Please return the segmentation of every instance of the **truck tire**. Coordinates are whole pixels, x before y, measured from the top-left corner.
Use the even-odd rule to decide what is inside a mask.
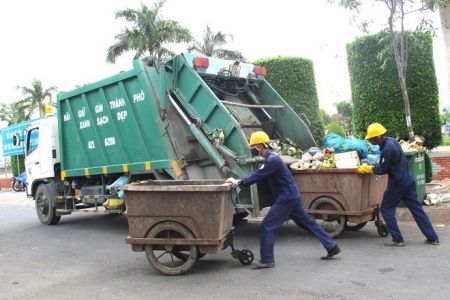
[[[44,184],[40,184],[37,189],[35,199],[35,205],[37,214],[39,219],[42,224],[47,225],[53,225],[57,224],[60,220],[61,216],[56,216],[56,208],[52,205],[51,198],[51,194],[48,186]]]

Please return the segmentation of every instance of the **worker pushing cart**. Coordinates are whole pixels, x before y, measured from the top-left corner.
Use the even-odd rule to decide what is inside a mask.
[[[261,260],[252,262],[255,268],[272,268],[275,266],[274,251],[274,245],[277,234],[284,222],[290,217],[300,228],[309,230],[313,235],[319,239],[327,251],[327,255],[320,258],[326,260],[333,258],[342,251],[337,244],[308,214],[302,205],[300,192],[296,182],[288,168],[282,159],[276,154],[269,150],[267,144],[270,140],[267,134],[261,131],[257,131],[252,134],[250,138],[250,143],[251,151],[253,156],[260,156],[264,158],[262,166],[251,174],[239,180],[232,178],[228,178],[226,182],[242,186],[249,186],[253,184],[267,179],[275,202],[271,207],[261,224],[260,249]]]

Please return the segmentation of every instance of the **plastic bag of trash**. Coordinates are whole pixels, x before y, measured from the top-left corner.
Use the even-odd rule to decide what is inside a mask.
[[[323,151],[320,149],[316,147],[312,147],[306,152],[312,155],[313,156],[318,153],[322,153]]]
[[[302,160],[300,160],[290,165],[290,168],[294,170],[305,170],[309,168],[310,168],[310,163],[306,162]]]
[[[369,154],[376,154],[380,155],[381,153],[380,148],[379,150],[379,145],[373,145],[367,142],[369,151]]]
[[[333,147],[336,153],[342,153],[354,151],[357,151],[360,159],[366,158],[369,153],[367,142],[365,140],[355,139],[346,139],[334,133],[331,133],[324,137],[324,147],[327,148]]]
[[[366,160],[367,160],[367,164],[374,166],[375,166],[379,165],[380,159],[380,155],[378,154],[368,154]]]
[[[304,162],[308,162],[312,160],[313,156],[307,152],[305,153],[303,153],[302,157],[301,157]]]
[[[125,200],[118,197],[109,197],[103,204],[103,206],[108,210],[115,210],[124,209],[125,207]]]

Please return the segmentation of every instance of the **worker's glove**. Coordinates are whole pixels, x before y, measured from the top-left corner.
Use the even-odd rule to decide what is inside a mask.
[[[373,173],[373,166],[368,165],[364,165],[359,167],[358,168],[356,172],[360,174],[369,174]]]
[[[227,179],[226,179],[225,183],[230,183],[236,185],[240,184],[239,183],[239,180],[235,179],[231,177]]]

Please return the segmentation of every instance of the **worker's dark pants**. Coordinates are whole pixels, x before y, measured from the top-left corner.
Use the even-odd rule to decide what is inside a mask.
[[[329,252],[336,244],[332,238],[325,232],[323,228],[319,225],[308,215],[301,202],[301,198],[296,199],[282,200],[281,201],[277,200],[271,208],[263,220],[261,225],[260,248],[261,261],[266,263],[269,262],[274,262],[274,245],[277,234],[282,225],[289,217],[300,227],[309,231],[318,239]]]
[[[380,206],[380,210],[387,227],[391,235],[393,241],[402,242],[404,240],[399,229],[397,221],[395,216],[396,212],[396,208],[401,199],[410,211],[414,219],[424,236],[430,241],[434,241],[438,239],[438,236],[434,229],[428,216],[423,209],[422,205],[418,200],[415,182],[413,182],[407,186],[395,185],[389,184],[385,192],[384,193],[382,202]]]

